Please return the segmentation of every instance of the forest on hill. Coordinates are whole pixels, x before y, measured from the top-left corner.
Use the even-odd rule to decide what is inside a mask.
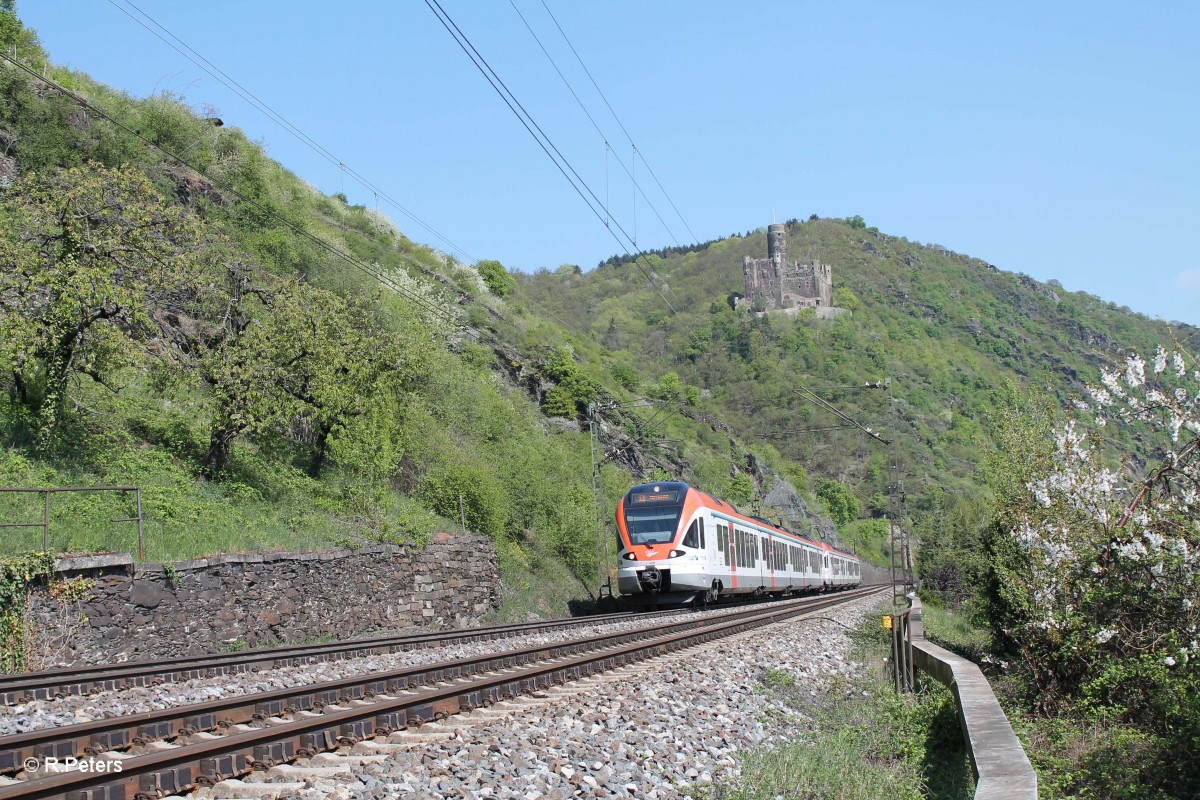
[[[859,219],[797,218],[786,224],[790,257],[832,265],[837,318],[739,309],[743,256],[765,256],[765,231],[607,261],[588,271],[572,264],[525,275],[489,259],[470,265],[411,239],[379,212],[317,191],[269,157],[238,128],[216,124],[170,93],[139,99],[53,64],[8,3],[0,12],[0,486],[141,486],[149,560],[167,560],[230,550],[311,549],[386,541],[420,546],[435,530],[471,529],[496,542],[508,600],[528,592],[532,611],[557,613],[604,582],[614,505],[628,487],[644,479],[682,478],[745,509],[852,547],[876,563],[889,563],[887,511],[899,511],[917,543],[917,568],[929,603],[956,606],[990,625],[991,649],[969,654],[992,661],[1020,711],[1071,720],[1069,772],[1096,797],[1195,797],[1200,760],[1200,612],[1195,602],[1200,560],[1200,384],[1195,327],[1145,318],[1109,301],[1000,269],[981,260],[878,231]],[[132,550],[129,502],[93,496],[55,498],[52,550]],[[11,591],[0,612],[0,653],[5,670],[22,666]],[[10,494],[0,500],[0,515],[19,522],[40,518],[41,510]],[[19,556],[0,562],[4,587],[30,580],[30,562]],[[29,529],[4,537],[5,555],[39,549]],[[596,468],[604,490],[599,509],[592,495]],[[1049,796],[1071,796],[1066,777]]]
[[[808,309],[791,316],[777,311],[760,315],[734,309],[734,298],[745,292],[741,258],[766,256],[764,228],[691,248],[675,248],[637,260],[615,258],[586,273],[570,267],[519,276],[522,292],[557,318],[572,320],[579,336],[604,345],[594,356],[621,375],[630,370],[645,377],[671,372],[700,390],[700,406],[726,422],[733,432],[800,486],[816,491],[822,481],[835,481],[853,492],[864,517],[881,514],[890,482],[887,449],[817,404],[804,390],[815,391],[849,417],[891,439],[893,429],[899,437],[897,478],[903,481],[914,530],[924,537],[956,519],[973,526],[986,514],[990,493],[978,472],[983,444],[993,441],[988,418],[1029,388],[1049,394],[1064,409],[1099,378],[1101,367],[1114,365],[1131,352],[1151,353],[1157,344],[1200,342],[1195,327],[1152,320],[1094,296],[1002,270],[979,259],[879,232],[857,219],[822,219],[814,216],[806,221],[792,220],[786,225],[789,259],[833,265],[834,303],[851,313],[824,320]],[[887,392],[856,388],[890,379],[891,409]],[[1117,447],[1133,448],[1126,432],[1114,432]]]

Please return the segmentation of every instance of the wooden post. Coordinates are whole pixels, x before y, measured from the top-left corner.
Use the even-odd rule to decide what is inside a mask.
[[[144,561],[143,529],[142,510],[140,486],[136,489],[137,519],[138,558],[139,562]]]

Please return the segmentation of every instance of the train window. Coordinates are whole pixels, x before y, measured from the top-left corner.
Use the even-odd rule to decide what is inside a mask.
[[[675,539],[680,517],[681,507],[646,507],[632,510],[627,508],[625,512],[627,530],[632,544],[636,545],[665,544]]]
[[[706,549],[705,536],[705,526],[703,518],[697,518],[697,523],[699,535],[699,545],[701,549]]]
[[[689,527],[682,543],[686,547],[695,548],[699,547],[699,521],[697,518]]]

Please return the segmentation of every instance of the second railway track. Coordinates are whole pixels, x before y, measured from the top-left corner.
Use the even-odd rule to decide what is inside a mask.
[[[3,676],[0,680],[0,705],[12,705],[33,700],[48,700],[72,694],[86,694],[179,681],[381,654],[450,644],[498,640],[536,633],[630,620],[649,619],[683,613],[678,610],[648,613],[634,612],[436,632],[428,632],[315,644],[300,644],[255,650],[66,668]]]

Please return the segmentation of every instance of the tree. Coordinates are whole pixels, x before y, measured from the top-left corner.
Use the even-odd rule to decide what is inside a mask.
[[[825,506],[834,522],[840,527],[845,525],[859,517],[861,510],[857,497],[838,481],[828,479],[820,480],[817,496]]]
[[[865,221],[861,215],[855,215],[847,220],[850,227],[857,230],[864,229],[866,226]]]
[[[66,401],[72,376],[83,375],[115,390],[111,380],[116,369],[135,362],[154,328],[149,309],[189,292],[201,264],[201,223],[191,214],[168,205],[137,169],[74,168],[51,175],[33,174],[20,179],[6,194],[0,213],[7,218],[0,239],[0,360],[9,373],[11,394],[31,414],[45,437],[53,431]]]
[[[578,413],[580,406],[584,406],[596,399],[600,388],[598,383],[586,374],[568,351],[559,349],[553,352],[547,360],[542,371],[544,375],[558,384],[548,391],[543,404],[543,410],[548,416],[575,417]]]
[[[618,331],[615,324],[615,317],[610,317],[610,321],[604,336],[603,341],[604,346],[610,350],[617,350],[620,346],[620,339]]]
[[[754,500],[755,488],[754,483],[750,476],[744,473],[738,473],[731,481],[729,489],[729,500],[734,506],[746,511]]]
[[[378,323],[362,301],[347,301],[332,293],[297,281],[281,281],[231,265],[225,332],[207,352],[201,369],[212,390],[215,408],[205,469],[212,476],[225,471],[231,466],[232,444],[237,437],[274,429],[283,430],[299,426],[306,431],[300,438],[311,448],[308,475],[318,478],[328,453],[342,439],[356,436],[354,421],[370,417],[372,411],[412,386],[424,353],[425,337],[401,338]],[[350,447],[367,461],[372,448]],[[376,442],[375,453],[387,452],[387,442]],[[375,419],[370,429],[379,436],[381,419]],[[385,473],[390,464],[378,465]]]
[[[476,263],[476,268],[488,289],[496,296],[502,298],[508,297],[517,285],[516,279],[512,277],[500,262],[496,260],[482,260]]]
[[[1150,365],[1135,353],[1124,359],[1123,369],[1101,370],[1101,384],[1089,388],[1091,403],[1078,402],[1079,418],[1061,422],[1042,406],[1020,407],[1015,403],[1000,416],[996,453],[987,469],[997,496],[997,520],[988,533],[991,567],[987,609],[998,639],[1016,655],[1015,665],[1036,691],[1039,710],[1054,711],[1073,701],[1117,709],[1124,717],[1178,743],[1180,752],[1193,752],[1200,735],[1200,604],[1197,600],[1200,553],[1200,373],[1185,353],[1158,348]],[[1156,467],[1113,470],[1087,427],[1134,428]],[[1193,763],[1184,784],[1171,796],[1195,796],[1199,788]],[[1105,439],[1122,435],[1108,430]]]

